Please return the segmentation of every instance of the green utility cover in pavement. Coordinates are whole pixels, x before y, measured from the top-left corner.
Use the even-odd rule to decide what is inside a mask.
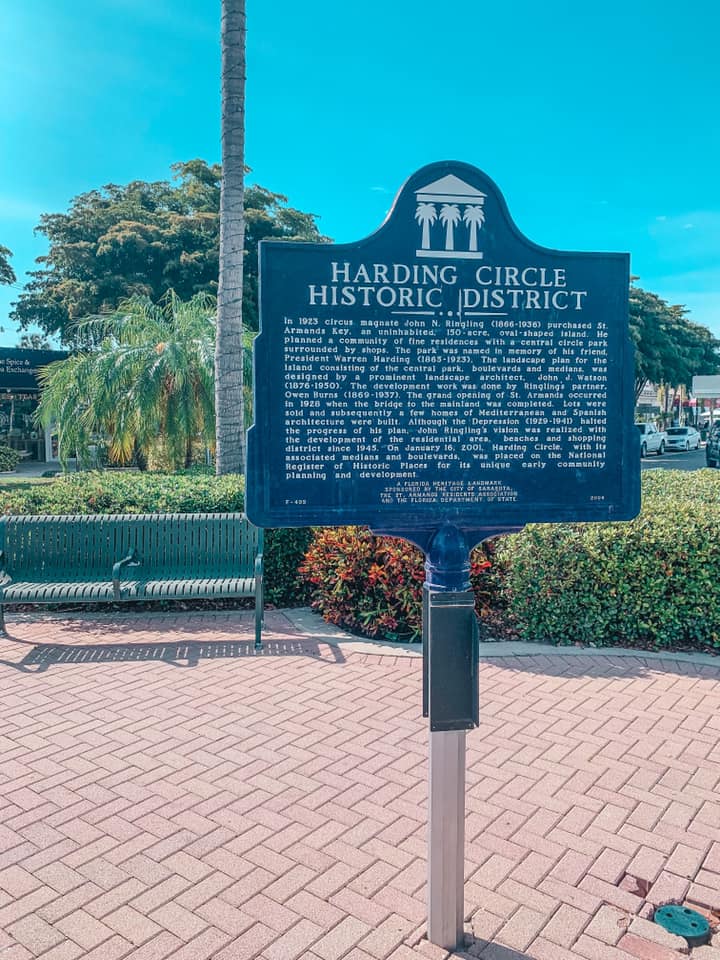
[[[697,946],[707,943],[710,938],[710,927],[706,918],[700,913],[689,908],[678,905],[668,905],[656,909],[653,920],[671,933],[686,939],[690,946]]]

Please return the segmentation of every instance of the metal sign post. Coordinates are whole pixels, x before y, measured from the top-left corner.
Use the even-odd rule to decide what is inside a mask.
[[[469,581],[470,560],[463,537],[455,527],[443,527],[431,542],[427,555],[423,615],[424,671],[424,714],[430,717],[428,793],[428,883],[427,888],[428,940],[451,951],[461,945],[463,939],[464,902],[465,730],[478,725],[478,689],[474,600]]]
[[[462,946],[464,911],[464,872],[465,762],[466,731],[479,725],[478,636],[474,597],[470,582],[470,547],[483,539],[509,531],[493,529],[464,531],[448,523],[428,538],[424,545],[427,559],[423,603],[423,713],[429,720],[428,853],[428,940],[450,951]]]
[[[430,942],[449,950],[455,950],[463,940],[464,898],[464,832],[465,810],[465,731],[430,732],[429,756],[428,871],[427,903],[428,907],[428,938]]]

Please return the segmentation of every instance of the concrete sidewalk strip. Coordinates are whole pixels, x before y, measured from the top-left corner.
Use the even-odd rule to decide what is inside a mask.
[[[312,611],[267,611],[265,649],[254,653],[251,609],[157,614],[10,616],[9,639],[0,639],[0,960],[164,960],[406,960],[449,956],[425,940],[427,726],[421,715],[420,647],[369,642],[324,623]],[[710,914],[720,906],[720,660],[701,656],[487,642],[481,649],[481,728],[468,734],[466,897],[467,942],[459,957],[614,960],[670,960],[688,955],[681,943],[650,922],[655,905],[684,898]],[[710,957],[720,944],[688,954]]]

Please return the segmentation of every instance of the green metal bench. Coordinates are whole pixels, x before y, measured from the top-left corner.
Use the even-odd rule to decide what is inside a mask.
[[[165,599],[205,599],[255,597],[255,647],[260,649],[263,620],[263,533],[240,514],[215,513],[211,514],[182,514],[7,516],[0,518],[0,630],[5,631],[3,605],[10,603],[30,603],[37,604],[142,601]]]

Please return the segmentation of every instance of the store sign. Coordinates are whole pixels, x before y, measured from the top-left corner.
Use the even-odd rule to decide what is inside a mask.
[[[260,245],[260,333],[254,344],[255,423],[248,437],[247,513],[261,527],[361,523],[380,529],[407,530],[450,523],[460,527],[511,526],[533,521],[625,519],[639,509],[639,454],[633,420],[633,354],[628,334],[629,257],[625,254],[561,252],[534,245],[516,229],[497,186],[475,167],[448,161],[423,168],[404,184],[383,227],[366,240],[340,245],[264,241]]]
[[[704,376],[694,376],[692,383],[692,392],[693,396],[699,399],[709,399],[714,400],[720,397],[720,376],[716,375]]]
[[[68,354],[62,351],[28,350],[0,348],[0,390],[39,390],[37,375],[38,369],[55,361],[66,359]]]

